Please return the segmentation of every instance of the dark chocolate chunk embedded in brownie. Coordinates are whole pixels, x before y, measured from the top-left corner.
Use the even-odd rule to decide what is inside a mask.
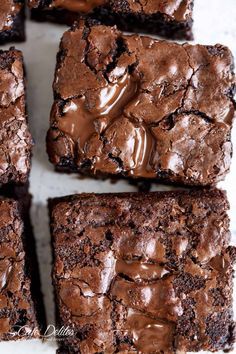
[[[25,91],[25,85],[22,53],[12,48],[7,51],[0,51],[0,184],[3,184],[11,182],[18,183],[23,183],[27,182],[30,169],[30,165],[32,146],[32,138],[29,130],[26,112]]]
[[[21,201],[0,197],[0,340],[6,340],[29,339],[40,337],[41,331],[45,325],[44,309],[41,295],[37,263],[35,257],[35,253],[34,244],[31,227],[28,219],[29,215],[30,197],[26,193],[24,197]]]
[[[230,245],[229,220],[227,215],[228,205],[224,192],[213,190],[150,193],[144,194],[85,194],[53,199],[49,202],[54,263],[53,277],[56,299],[58,326],[68,326],[75,334],[60,341],[61,353],[161,353],[170,354],[188,351],[230,349],[234,340],[234,324],[232,310],[232,288],[233,266],[236,256],[236,249]]]
[[[61,42],[54,82],[54,93],[55,99],[51,114],[51,126],[48,133],[47,146],[50,161],[60,169],[100,176],[122,176],[130,178],[145,178],[192,185],[210,185],[223,179],[229,170],[232,150],[230,138],[233,118],[235,113],[233,98],[235,87],[235,76],[233,70],[233,57],[228,48],[221,45],[211,46],[179,44],[156,40],[138,35],[125,35],[114,28],[99,25],[87,26],[82,21],[79,27],[74,27],[65,33]]]
[[[17,41],[21,41],[25,40],[25,27],[24,22],[25,18],[24,11],[24,0],[1,0],[0,13],[0,44],[7,42]]]
[[[147,0],[143,1],[123,0],[96,0],[92,1],[60,0],[51,0],[47,1],[41,0],[28,0],[29,5],[32,10],[32,17],[37,20],[49,20],[64,23],[71,24],[82,15],[102,21],[104,24],[117,25],[121,30],[149,32],[171,38],[192,39],[192,27],[193,21],[192,17],[193,7],[193,0],[187,0],[179,1],[173,0],[169,1],[161,0]]]

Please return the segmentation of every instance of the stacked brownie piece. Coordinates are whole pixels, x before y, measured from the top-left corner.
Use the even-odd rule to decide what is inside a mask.
[[[81,17],[85,17],[99,20],[103,23],[109,25],[117,25],[120,29],[133,32],[138,30],[143,32],[147,32],[156,34],[171,38],[186,39],[192,39],[192,28],[193,20],[192,16],[193,4],[193,0],[183,0],[179,1],[173,0],[169,1],[163,0],[135,1],[131,0],[82,0],[76,1],[66,0],[27,0],[32,11],[32,18],[40,21],[47,20],[70,24]]]

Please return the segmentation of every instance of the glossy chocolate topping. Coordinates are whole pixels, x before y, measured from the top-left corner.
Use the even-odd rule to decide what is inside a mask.
[[[91,138],[94,133],[102,134],[112,120],[122,115],[123,108],[137,92],[137,83],[127,74],[116,82],[107,84],[100,92],[94,92],[91,98],[94,102],[90,103],[84,96],[74,100],[73,99],[63,107],[63,116],[59,123],[59,129],[71,136],[73,140],[78,142],[80,149],[84,152],[86,142]],[[78,115],[79,117],[79,123],[78,120]]]
[[[31,296],[30,289],[30,280],[26,274],[25,254],[22,242],[23,225],[19,215],[18,204],[11,200],[0,199],[0,315],[0,339],[3,340],[9,339],[9,332],[12,332],[11,339],[12,339],[14,333],[14,339],[20,338],[17,333],[20,325],[28,327],[28,331],[33,329],[37,330],[37,323],[34,312],[34,307]],[[24,330],[22,330],[22,335],[24,334]]]
[[[119,259],[116,263],[116,272],[122,274],[126,275],[126,276],[134,281],[145,280],[151,280],[160,279],[169,273],[169,270],[157,264],[149,263],[143,263],[138,261],[134,261],[126,260]]]
[[[0,31],[6,31],[10,29],[11,29],[12,24],[16,15],[18,14],[21,9],[23,5],[19,3],[17,3],[13,0],[1,0],[0,11]]]
[[[58,166],[66,168],[66,162],[75,169],[83,172],[84,164],[90,173],[107,175],[120,174],[131,177],[166,178],[172,181],[190,184],[207,185],[222,179],[229,169],[231,157],[230,133],[235,110],[232,94],[236,82],[232,69],[232,55],[228,49],[220,45],[214,47],[183,45],[163,41],[159,41],[146,37],[123,35],[114,28],[99,25],[89,28],[81,26],[65,33],[61,43],[61,53],[55,76],[54,87],[56,99],[51,114],[51,129],[48,135],[48,150],[51,161]]]
[[[172,283],[174,279],[170,276],[168,279],[156,281],[155,283],[151,284],[136,284],[124,279],[118,277],[113,284],[111,290],[111,295],[119,301],[123,303],[126,307],[146,312],[156,317],[161,318],[165,318],[169,320],[177,320],[178,316],[182,315],[183,311],[180,300],[176,296]]]
[[[30,160],[32,145],[32,139],[28,127],[25,108],[25,93],[24,84],[23,61],[21,52],[13,49],[7,51],[0,51],[0,133],[0,183],[5,183],[10,181],[19,182],[27,182],[30,166]]]
[[[70,11],[77,12],[87,13],[91,11],[96,7],[103,5],[107,3],[107,0],[53,0],[51,6],[53,7],[62,8]]]
[[[184,353],[190,351],[227,349],[232,343],[233,319],[229,314],[232,303],[232,275],[235,250],[229,246],[229,220],[227,214],[228,205],[223,192],[217,190],[203,191],[192,192],[135,194],[77,195],[52,201],[51,220],[53,243],[55,260],[53,276],[60,319],[60,325],[69,325],[76,329],[76,337],[65,341],[66,348],[73,353],[74,347],[82,353],[162,353],[172,354],[178,352]]]

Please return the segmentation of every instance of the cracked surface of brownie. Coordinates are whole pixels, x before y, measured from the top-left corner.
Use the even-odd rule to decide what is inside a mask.
[[[29,212],[24,209],[30,205],[28,200],[23,201],[25,205],[22,210],[22,205],[18,202],[11,199],[0,197],[0,340],[10,340],[36,338],[40,337],[41,324],[40,320],[44,321],[44,311],[43,307],[39,308],[39,304],[43,306],[41,300],[38,298],[40,294],[40,287],[36,288],[35,279],[30,278],[35,275],[38,281],[38,274],[35,269],[31,269],[31,265],[35,263],[35,257],[32,264],[30,259],[31,255],[35,255],[32,249],[28,250],[29,244],[32,246],[31,240],[29,240],[29,227],[26,214]],[[37,311],[41,311],[40,315]]]
[[[61,42],[53,86],[55,100],[51,112],[50,127],[47,138],[47,148],[50,160],[57,168],[99,176],[124,176],[130,178],[145,178],[192,185],[210,185],[222,180],[229,170],[232,152],[231,137],[232,122],[235,114],[235,103],[233,99],[235,88],[235,80],[232,55],[228,48],[221,45],[209,46],[170,43],[136,35],[124,35],[114,28],[98,25],[88,26],[81,22],[80,26],[74,27],[65,33]]]
[[[24,0],[1,0],[0,13],[0,44],[11,41],[23,41],[25,38],[24,19],[25,21],[24,8]]]
[[[104,24],[117,25],[121,30],[150,32],[171,38],[192,39],[192,27],[193,21],[192,17],[193,5],[193,0],[183,0],[179,1],[173,0],[168,1],[162,0],[142,0],[138,1],[128,0],[92,0],[94,1],[80,0],[29,0],[29,5],[33,10],[32,14],[35,19],[45,19],[54,20],[65,23],[72,24],[77,19],[79,15],[88,15],[86,16],[102,21]]]
[[[25,95],[25,85],[22,53],[12,48],[8,51],[0,51],[0,184],[3,184],[11,182],[18,183],[23,183],[27,182],[30,168],[31,153],[33,144],[27,121]]]
[[[53,276],[57,308],[58,327],[64,326],[74,330],[74,336],[70,336],[59,342],[61,348],[57,353],[146,353],[160,353],[171,354],[179,352],[184,353],[189,351],[230,349],[234,341],[234,326],[232,308],[232,288],[233,266],[236,256],[236,249],[230,245],[229,222],[227,214],[228,204],[224,192],[215,189],[186,192],[167,192],[140,194],[108,194],[102,195],[84,194],[49,200],[54,261]]]

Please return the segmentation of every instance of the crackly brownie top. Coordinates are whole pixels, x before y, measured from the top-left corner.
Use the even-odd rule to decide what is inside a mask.
[[[17,14],[19,13],[23,6],[23,2],[22,1],[8,0],[1,0],[0,13],[0,31],[6,31],[11,29],[13,22]]]
[[[229,241],[229,221],[227,215],[228,204],[222,191],[210,191],[167,193],[91,195],[78,195],[51,201],[51,223],[54,248],[54,282],[61,325],[68,326],[75,329],[75,337],[65,340],[65,353],[74,353],[79,349],[81,353],[174,353],[177,349],[181,351],[216,350],[230,347],[233,341],[232,298],[232,260],[236,257],[234,248],[227,248]]]
[[[70,11],[77,12],[87,13],[100,6],[106,6],[112,12],[124,14],[126,13],[131,14],[131,13],[140,14],[150,15],[154,14],[159,13],[163,14],[172,19],[176,21],[185,21],[190,18],[191,18],[192,14],[193,0],[180,0],[182,1],[172,0],[167,1],[165,0],[141,0],[137,1],[129,0],[65,0],[52,0],[48,1],[44,5],[44,1],[36,0],[29,0],[30,7],[37,7],[38,5],[65,9]]]
[[[17,333],[21,326],[27,326],[28,330],[37,330],[37,323],[34,312],[34,308],[31,297],[30,286],[30,281],[26,272],[25,254],[22,240],[23,234],[23,224],[20,216],[18,203],[9,199],[1,199],[0,200],[0,339],[14,339],[18,338]],[[27,332],[27,328],[22,329],[20,337]]]
[[[124,173],[129,176],[154,178],[160,171],[200,184],[209,184],[221,179],[229,169],[231,153],[230,132],[234,115],[233,93],[235,86],[235,79],[233,71],[233,59],[230,50],[222,45],[208,46],[170,43],[136,35],[124,35],[114,28],[97,25],[88,28],[82,24],[63,34],[54,83],[55,101],[51,115],[51,126],[48,151],[52,162],[59,165],[63,159],[73,160],[78,167],[86,163],[90,164],[92,170],[110,174]]]
[[[0,133],[0,183],[6,183],[10,181],[19,182],[26,182],[30,166],[30,159],[32,144],[32,139],[28,129],[25,107],[25,90],[24,83],[23,60],[21,52],[12,48],[8,51],[0,51]]]

